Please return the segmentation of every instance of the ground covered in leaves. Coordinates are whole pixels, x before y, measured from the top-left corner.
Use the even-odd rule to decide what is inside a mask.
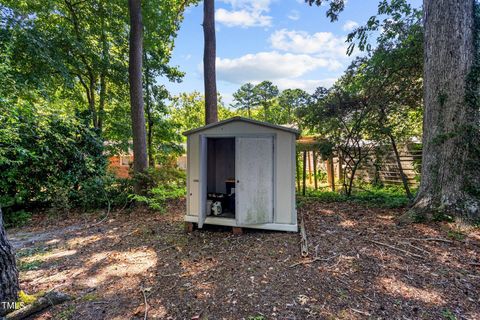
[[[184,201],[170,203],[165,215],[141,209],[111,213],[103,222],[101,214],[80,215],[60,220],[42,215],[28,227],[9,231],[17,252],[21,275],[21,287],[28,295],[53,289],[73,295],[73,300],[37,315],[33,319],[144,319],[146,307],[148,319],[441,319],[480,319],[480,230],[467,229],[445,222],[399,225],[395,222],[402,210],[371,208],[349,203],[326,203],[307,201],[300,206],[299,213],[304,216],[309,246],[309,257],[300,257],[299,234],[248,230],[242,235],[233,235],[230,229],[212,227],[186,235],[183,225]]]

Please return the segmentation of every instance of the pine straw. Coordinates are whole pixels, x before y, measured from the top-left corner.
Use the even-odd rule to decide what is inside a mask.
[[[143,319],[145,314],[145,293],[138,288],[148,288],[148,319],[239,319],[262,315],[268,319],[306,319],[337,318],[346,319],[383,318],[438,319],[451,315],[473,319],[480,319],[480,235],[477,229],[451,239],[454,226],[444,223],[421,224],[397,226],[394,218],[402,214],[401,210],[375,209],[344,203],[329,204],[313,202],[299,209],[304,216],[309,245],[316,250],[304,259],[300,255],[299,234],[250,230],[240,236],[234,236],[228,228],[211,228],[185,235],[182,222],[185,202],[170,203],[166,215],[140,210],[118,214],[112,209],[109,219],[98,225],[92,220],[86,224],[82,216],[36,229],[34,234],[26,234],[30,229],[17,230],[24,238],[16,243],[24,246],[20,251],[21,259],[41,261],[37,269],[21,272],[21,286],[28,294],[48,290],[55,287],[77,298],[73,301],[52,308],[36,319],[47,319],[51,316],[75,319]],[[27,238],[42,239],[32,244]]]

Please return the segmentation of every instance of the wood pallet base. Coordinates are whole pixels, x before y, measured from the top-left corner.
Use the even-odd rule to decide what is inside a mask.
[[[192,233],[194,230],[198,229],[196,227],[196,224],[192,222],[184,222],[184,228],[186,233]],[[242,235],[244,232],[242,227],[232,227],[232,233],[235,235]]]
[[[194,228],[194,223],[190,222],[184,222],[185,231],[186,233],[190,233],[193,232]]]

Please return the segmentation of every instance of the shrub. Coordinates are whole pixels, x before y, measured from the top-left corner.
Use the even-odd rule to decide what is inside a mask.
[[[44,111],[40,112],[33,106],[15,106],[10,108],[4,105],[0,109],[0,205],[3,209],[7,220],[12,222],[24,219],[26,211],[36,207],[44,207],[53,206],[56,210],[67,211],[78,196],[77,194],[85,182],[105,176],[106,166],[106,160],[103,154],[103,143],[96,133],[88,128],[75,118],[65,118],[53,112]],[[89,200],[94,200],[92,195]]]
[[[31,213],[24,210],[20,210],[16,212],[14,213],[16,214],[9,213],[11,214],[4,215],[5,225],[6,228],[15,227],[20,227],[26,224],[30,221],[31,217]]]
[[[177,199],[183,197],[186,192],[186,175],[184,171],[172,166],[165,166],[160,168],[151,168],[144,174],[135,177],[135,179],[142,179],[147,182],[148,190],[146,195],[132,195],[131,198],[136,201],[145,203],[152,209],[157,210],[161,212],[165,212],[165,202],[170,199]]]
[[[318,190],[307,190],[306,195],[320,201],[329,202],[343,202],[347,201],[354,202],[377,207],[394,208],[406,207],[409,203],[409,200],[405,193],[403,188],[395,186],[388,186],[382,187],[370,185],[364,185],[362,188],[357,190],[349,197],[343,194],[322,189]]]

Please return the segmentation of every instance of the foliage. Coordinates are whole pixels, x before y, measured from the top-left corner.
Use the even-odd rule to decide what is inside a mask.
[[[401,188],[395,186],[381,187],[376,187],[372,185],[366,185],[364,188],[355,190],[349,198],[346,195],[335,192],[323,190],[307,190],[306,195],[307,197],[326,202],[352,202],[374,207],[393,208],[399,208],[407,206],[410,200],[406,196]]]
[[[105,155],[128,151],[131,147],[132,134],[128,90],[128,7],[125,1],[112,1],[30,0],[15,1],[7,0],[0,5],[0,109],[0,205],[5,207],[5,219],[9,225],[18,225],[26,222],[35,207],[48,207],[59,214],[75,207],[87,209],[125,204],[131,189],[131,181],[119,180],[105,173]],[[168,95],[157,82],[160,77],[179,82],[184,74],[177,68],[168,65],[176,36],[186,7],[198,1],[192,0],[143,0],[145,64],[144,77],[148,79],[145,89],[148,110],[149,148],[154,159],[160,163],[171,161],[171,157],[181,152],[178,125],[167,118],[168,109],[164,102]]]
[[[204,96],[195,90],[193,93],[183,93],[172,98],[172,102],[170,108],[171,119],[181,132],[200,127],[205,125],[205,103]],[[218,105],[218,117],[220,121],[231,117],[235,114],[223,105],[221,98],[219,98]]]
[[[344,161],[343,172],[344,179],[343,184],[346,195],[350,196],[352,192],[355,175],[359,166],[362,162],[370,153],[376,145],[374,141],[369,140],[369,120],[373,112],[366,103],[364,97],[357,91],[356,84],[356,74],[352,73],[348,73],[340,79],[331,90],[325,90],[326,94],[316,99],[313,103],[298,110],[298,114],[303,120],[306,125],[320,133],[321,136],[332,144],[336,150],[337,155]]]
[[[136,179],[141,179],[147,183],[148,191],[146,195],[131,195],[131,198],[136,201],[145,203],[149,207],[154,210],[157,210],[161,212],[165,212],[165,204],[167,200],[180,198],[185,196],[186,188],[186,176],[184,171],[173,167],[168,167],[166,166],[161,168],[151,168],[144,174],[136,176]]]
[[[264,118],[263,120],[268,122],[271,118],[270,109],[275,102],[275,98],[278,96],[279,92],[278,87],[274,85],[271,81],[263,81],[255,86],[253,90],[256,98],[255,102],[257,106],[262,106],[264,113]]]
[[[299,108],[304,106],[310,103],[310,95],[303,90],[299,89],[286,89],[280,93],[279,98],[278,96],[279,104],[283,110],[285,108],[286,118],[281,123],[285,123],[290,124],[294,122],[295,111]]]
[[[75,119],[63,117],[45,109],[41,112],[27,103],[20,108],[0,106],[0,204],[4,209],[6,219],[12,221],[24,220],[25,214],[21,211],[39,205],[49,205],[60,202],[65,205],[69,205],[70,200],[74,199],[82,183],[105,174],[105,159],[102,154],[103,146],[97,135]],[[15,211],[20,211],[18,218],[7,217]]]
[[[234,101],[233,107],[239,110],[246,110],[249,118],[253,117],[252,116],[251,111],[257,104],[257,100],[255,94],[255,86],[250,83],[246,83],[239,88],[233,95]]]
[[[270,81],[263,81],[256,85],[249,83],[242,85],[233,95],[234,100],[232,106],[237,110],[236,114],[245,115],[251,118],[276,124],[294,124],[301,125],[301,119],[297,118],[295,112],[298,108],[303,107],[309,103],[311,98],[310,94],[300,89],[286,89],[280,92],[277,86]]]
[[[147,121],[147,143],[149,159],[149,166],[154,167],[156,163],[163,164],[171,160],[172,157],[177,157],[183,153],[183,149],[180,144],[183,138],[179,132],[180,124],[168,118],[169,109],[166,103],[166,99],[170,98],[169,94],[166,89],[162,86],[153,85],[146,82],[147,89],[145,91],[147,96],[145,105]]]
[[[318,133],[333,144],[334,149],[344,162],[344,190],[347,195],[351,194],[356,171],[361,164],[376,147],[382,145],[390,145],[400,164],[397,145],[399,142],[408,143],[421,136],[422,122],[422,108],[423,32],[420,12],[402,0],[390,1],[380,1],[378,15],[387,15],[381,23],[376,17],[372,17],[365,27],[360,27],[349,36],[351,44],[357,36],[360,49],[369,51],[367,55],[356,59],[331,89],[318,88],[308,103],[297,109],[297,117],[302,120],[302,125],[310,132]],[[373,50],[367,43],[367,33],[379,30],[381,26],[382,30],[377,37],[378,47]],[[406,195],[411,195],[407,181],[403,178]],[[405,176],[399,164],[400,175]],[[323,1],[316,1],[317,6]]]
[[[22,209],[13,213],[7,214],[4,217],[5,228],[16,227],[21,227],[25,225],[31,220],[32,214],[28,212],[23,209]]]

